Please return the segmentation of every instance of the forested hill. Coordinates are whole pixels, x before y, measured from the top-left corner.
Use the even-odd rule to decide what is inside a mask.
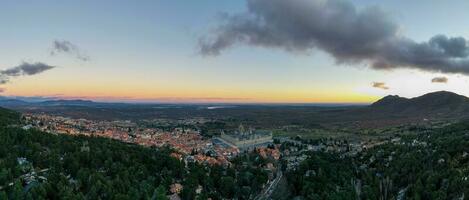
[[[19,122],[19,118],[20,120],[19,114],[13,111],[5,109],[0,107],[0,126],[6,126],[16,124],[20,123]]]
[[[293,196],[302,196],[308,199],[419,199],[464,199],[469,193],[469,123],[462,122],[441,128],[414,130],[415,134],[404,136],[389,143],[377,146],[352,157],[345,157],[332,153],[318,153],[312,154],[300,166],[297,170],[287,174],[291,191],[295,191]]]
[[[18,200],[23,199],[133,199],[166,199],[171,184],[179,183],[185,186],[179,196],[183,199],[215,199],[230,198],[247,199],[258,193],[267,180],[267,173],[254,165],[260,165],[262,160],[255,156],[247,156],[233,162],[233,168],[211,167],[192,164],[187,165],[169,155],[173,150],[165,148],[161,149],[144,147],[109,139],[80,136],[56,135],[33,130],[25,130],[8,124],[18,121],[18,115],[8,110],[1,110],[0,115],[2,122],[0,126],[0,199]],[[199,185],[203,188],[199,194],[195,193]],[[249,163],[248,167],[241,164]]]
[[[146,199],[158,194],[155,189],[162,185],[161,194],[165,195],[166,188],[173,180],[182,178],[184,171],[183,164],[169,156],[168,150],[158,150],[131,145],[103,138],[91,138],[49,134],[33,130],[28,131],[17,128],[10,128],[5,125],[16,120],[18,116],[7,110],[1,110],[0,115],[2,119],[0,131],[0,199],[101,199]]]
[[[368,114],[372,113],[391,116],[395,115],[411,117],[414,116],[420,116],[429,118],[442,117],[454,117],[458,118],[468,115],[469,107],[469,98],[455,93],[444,91],[430,93],[410,99],[397,96],[387,96],[374,103],[368,107]]]

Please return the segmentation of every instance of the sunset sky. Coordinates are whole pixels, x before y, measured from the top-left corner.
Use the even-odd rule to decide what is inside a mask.
[[[469,1],[459,0],[450,2],[421,0],[409,1],[399,0],[385,1],[363,0],[350,1],[296,0],[280,2],[282,0],[238,0],[234,1],[206,0],[189,1],[169,0],[125,1],[59,1],[2,1],[0,8],[0,45],[0,96],[34,96],[73,99],[77,98],[104,101],[160,102],[330,103],[369,103],[389,94],[411,97],[434,91],[445,90],[469,96],[469,52],[464,39],[469,37]],[[297,14],[271,14],[277,11],[299,9]],[[334,15],[336,11],[351,11],[340,22],[342,14]],[[368,32],[373,40],[368,45]],[[351,30],[344,38],[341,33]],[[354,28],[358,25],[364,25],[363,29]],[[431,40],[440,34],[440,40]],[[348,40],[366,41],[360,43]]]

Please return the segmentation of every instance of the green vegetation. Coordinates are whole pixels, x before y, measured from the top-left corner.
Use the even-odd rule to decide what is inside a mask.
[[[19,113],[17,113],[13,111],[2,108],[0,108],[0,126],[2,127],[15,124],[18,124],[20,118],[18,114]]]
[[[355,138],[359,138],[358,133],[350,131],[337,130],[321,129],[304,129],[300,130],[274,130],[272,134],[276,137],[287,137],[291,138],[299,136],[300,137],[304,139],[314,139],[333,138],[342,139],[346,138],[350,140]],[[363,134],[359,137],[363,138]]]
[[[222,122],[215,121],[213,122],[209,122],[205,123],[200,126],[201,134],[205,136],[210,137],[214,136],[219,135],[222,130],[226,129],[226,123]]]
[[[0,182],[5,189],[2,192],[12,199],[21,199],[25,198],[42,199],[148,199],[154,195],[155,189],[160,185],[167,187],[173,180],[182,178],[184,174],[184,167],[182,163],[168,156],[170,150],[166,149],[162,150],[152,149],[126,144],[103,138],[96,138],[76,137],[48,134],[32,130],[26,131],[15,128],[0,128]],[[28,174],[32,175],[33,172],[38,174],[30,184],[23,177]],[[28,166],[27,168],[18,161],[23,157]],[[47,180],[40,179],[39,175],[47,179]],[[8,183],[15,183],[9,187]]]
[[[170,194],[169,189],[171,184],[180,183],[184,186],[180,195],[182,199],[215,199],[230,198],[247,199],[258,193],[267,180],[267,172],[260,167],[266,163],[256,154],[236,158],[232,167],[208,166],[190,163],[185,167],[185,163],[169,156],[172,150],[167,148],[150,148],[124,143],[110,139],[79,136],[57,135],[45,133],[35,130],[24,130],[16,127],[4,126],[17,122],[18,115],[8,111],[1,111],[2,125],[0,129],[0,199],[117,199],[162,199]]]
[[[409,199],[459,199],[469,194],[469,123],[466,122],[435,129],[413,129],[417,134],[403,136],[398,140],[378,146],[352,157],[348,157],[333,153],[309,153],[309,157],[300,165],[298,169],[287,173],[288,180],[290,189],[295,196],[302,196],[308,199],[398,199],[405,197]]]

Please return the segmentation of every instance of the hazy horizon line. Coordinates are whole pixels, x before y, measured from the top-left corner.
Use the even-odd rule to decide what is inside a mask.
[[[234,99],[242,100],[240,99],[249,100],[246,98],[174,98],[170,97],[164,98],[147,99],[129,98],[117,98],[89,97],[79,97],[57,96],[28,96],[6,95],[0,95],[0,97],[8,99],[12,99],[19,100],[31,103],[37,103],[49,101],[58,101],[62,100],[71,101],[75,100],[84,101],[90,101],[98,103],[115,103],[138,104],[185,104],[218,105],[305,105],[328,106],[339,106],[368,105],[373,102],[303,102],[293,102],[259,101],[235,101]]]

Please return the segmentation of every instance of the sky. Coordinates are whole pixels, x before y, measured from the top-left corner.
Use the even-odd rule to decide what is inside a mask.
[[[446,1],[417,0],[413,1],[394,0],[384,1],[362,0],[294,0],[290,1],[274,0],[240,0],[232,1],[208,0],[188,1],[172,0],[112,1],[108,0],[98,1],[87,0],[79,1],[48,0],[40,1],[6,1],[0,3],[0,45],[0,96],[31,96],[70,99],[88,99],[100,101],[163,102],[288,103],[369,103],[389,94],[410,97],[419,96],[429,92],[445,90],[469,96],[469,62],[467,57],[469,52],[465,39],[469,37],[469,2],[464,0]]]

